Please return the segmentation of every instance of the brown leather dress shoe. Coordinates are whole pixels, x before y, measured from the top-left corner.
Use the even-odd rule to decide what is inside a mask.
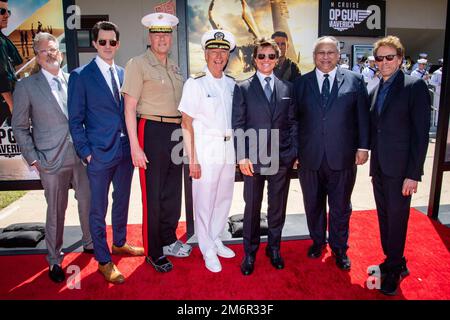
[[[124,276],[121,273],[117,267],[113,262],[110,262],[105,265],[98,264],[98,271],[103,274],[104,278],[105,277],[106,281],[116,284],[122,284],[125,280]]]
[[[112,247],[112,254],[117,255],[124,255],[143,256],[144,254],[144,248],[140,247],[136,247],[128,244],[129,243],[125,243],[122,247],[118,247],[113,244]]]

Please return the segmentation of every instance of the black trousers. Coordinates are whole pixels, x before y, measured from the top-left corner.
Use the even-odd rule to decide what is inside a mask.
[[[171,141],[172,132],[180,128],[180,124],[165,123],[157,122],[140,118],[138,129],[139,140],[149,162],[146,170],[140,168],[140,177],[142,194],[143,212],[143,239],[145,254],[155,260],[163,255],[163,246],[171,244],[177,240],[176,231],[181,213],[182,183],[182,164],[175,164],[171,158],[172,148],[182,141]]]
[[[398,178],[385,176],[380,169],[378,161],[376,161],[372,171],[372,182],[377,210],[380,233],[382,247],[386,258],[387,267],[395,267],[401,265],[405,246],[409,216],[410,212],[411,196],[402,196],[402,189],[405,177]],[[372,154],[373,159],[377,159],[376,154]]]
[[[260,216],[265,182],[267,179],[268,185],[268,247],[274,251],[280,248],[282,230],[285,220],[285,194],[285,190],[287,175],[287,167],[280,167],[278,173],[274,175],[265,175],[255,174],[253,177],[244,175],[244,196],[245,204],[243,234],[244,250],[246,255],[250,255],[255,256],[260,244]]]
[[[316,245],[325,245],[327,241],[326,239],[327,221],[327,198],[328,196],[329,214],[329,234],[328,241],[332,250],[340,253],[344,252],[348,249],[349,223],[352,210],[351,201],[351,196],[355,182],[356,176],[356,165],[344,170],[332,170],[329,166],[325,155],[318,171],[308,170],[300,165],[299,172],[299,178],[303,195],[308,227],[311,238]]]

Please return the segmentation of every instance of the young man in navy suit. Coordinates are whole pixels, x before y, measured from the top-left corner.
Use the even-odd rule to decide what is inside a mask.
[[[235,88],[233,100],[232,123],[236,138],[236,154],[240,169],[244,176],[244,199],[246,204],[244,214],[244,246],[245,256],[241,264],[241,271],[243,275],[249,275],[253,272],[256,254],[260,243],[260,213],[265,181],[268,180],[268,244],[266,248],[266,253],[275,269],[284,269],[284,261],[280,253],[281,235],[285,220],[285,199],[284,192],[289,169],[293,164],[296,158],[296,125],[294,117],[294,109],[292,84],[286,81],[278,79],[273,72],[280,54],[277,44],[272,40],[261,39],[255,47],[253,54],[254,63],[257,69],[255,75],[239,84]]]
[[[112,254],[144,255],[143,248],[135,247],[126,242],[126,232],[133,168],[130,152],[130,146],[125,123],[123,99],[120,95],[120,87],[123,82],[124,69],[114,64],[114,57],[120,45],[119,40],[119,31],[116,25],[111,22],[102,21],[97,23],[93,28],[92,33],[94,37],[93,44],[97,51],[97,57],[88,64],[73,71],[69,79],[68,105],[69,109],[69,124],[75,147],[81,159],[85,159],[91,191],[90,227],[94,245],[95,257],[99,264],[98,269],[103,275],[107,281],[114,283],[124,283],[124,277],[112,261],[110,252],[106,241],[106,227],[105,220],[108,204],[108,196],[111,182],[113,186],[112,222],[113,234]]]
[[[379,266],[381,277],[381,293],[388,295],[395,295],[401,279],[409,274],[404,253],[411,199],[412,194],[417,192],[418,184],[423,174],[423,167],[427,151],[429,135],[431,102],[427,86],[424,80],[404,74],[400,69],[404,55],[404,48],[398,37],[391,36],[378,40],[374,45],[374,53],[377,66],[382,76],[379,84],[371,93],[371,157],[370,170],[377,209],[382,248],[386,258]]]
[[[325,36],[316,41],[313,54],[316,68],[299,79],[295,84],[296,108],[298,123],[299,178],[303,194],[308,226],[313,243],[308,252],[310,258],[319,258],[327,242],[326,234],[327,228],[327,197],[329,206],[329,233],[328,240],[337,265],[341,270],[350,270],[351,262],[347,255],[350,217],[352,211],[351,196],[356,177],[356,166],[364,164],[368,160],[369,138],[369,100],[363,76],[354,72],[336,67],[339,60],[339,42],[335,37]]]

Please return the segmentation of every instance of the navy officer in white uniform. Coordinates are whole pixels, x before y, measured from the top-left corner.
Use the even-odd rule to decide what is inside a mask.
[[[234,79],[224,74],[224,69],[228,61],[230,53],[235,47],[235,40],[233,34],[224,30],[212,30],[205,33],[200,41],[205,52],[206,67],[203,71],[188,79],[185,83],[179,109],[182,113],[182,125],[185,150],[189,160],[189,170],[192,183],[193,204],[195,219],[195,232],[198,238],[198,243],[204,259],[206,268],[212,272],[220,272],[222,268],[218,256],[225,258],[231,258],[235,256],[234,252],[222,243],[220,236],[226,224],[232,200],[235,175],[235,159],[231,125],[232,99],[235,83]]]

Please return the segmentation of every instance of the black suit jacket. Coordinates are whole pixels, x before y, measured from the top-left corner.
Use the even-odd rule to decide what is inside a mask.
[[[338,67],[326,109],[321,106],[321,97],[315,70],[311,71],[300,78],[295,82],[296,117],[298,121],[298,156],[300,165],[309,170],[318,170],[325,154],[330,168],[334,170],[341,170],[351,168],[355,162],[355,156],[357,149],[369,149],[369,126],[370,120],[369,111],[370,107],[367,90],[362,75]]]
[[[246,139],[242,149],[239,148],[240,144],[235,141],[237,160],[239,161],[245,158],[250,158],[254,166],[255,173],[260,173],[261,167],[270,167],[276,147],[279,151],[280,165],[291,166],[296,157],[296,137],[297,127],[294,115],[293,88],[291,83],[278,79],[275,75],[274,80],[274,98],[275,108],[273,114],[260,82],[256,74],[254,76],[236,85],[233,98],[232,125],[239,142],[239,128],[251,135],[251,129],[254,129],[257,135],[257,139]],[[274,145],[271,145],[272,129],[278,129],[279,139],[274,139]],[[261,155],[268,155],[269,163],[265,163],[267,159],[262,159]]]
[[[375,107],[375,103],[379,87],[372,91],[370,96],[371,102],[371,148],[372,152],[370,174],[374,174],[377,167],[375,161],[378,161],[382,173],[388,176],[400,178],[409,178],[416,181],[420,181],[423,174],[423,166],[425,159],[428,145],[430,122],[431,101],[427,86],[423,80],[406,75],[401,71],[396,74],[383,105],[382,111],[379,116]]]

